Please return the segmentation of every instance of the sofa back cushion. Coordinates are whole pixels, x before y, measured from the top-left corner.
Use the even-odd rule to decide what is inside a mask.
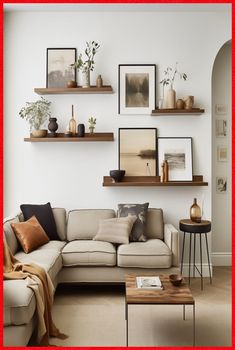
[[[58,235],[61,240],[64,241],[66,240],[66,210],[63,208],[52,208],[52,210],[54,217],[56,225]]]
[[[149,208],[147,212],[146,226],[145,229],[145,235],[148,239],[152,239],[156,238],[159,239],[163,239],[164,237],[164,228],[163,213],[162,209],[153,208]]]
[[[96,234],[97,234],[100,220],[114,218],[115,216],[115,211],[110,209],[76,209],[78,210],[73,210],[68,213],[67,232],[67,240],[70,241],[78,239],[93,239]]]
[[[20,248],[20,246],[13,230],[11,226],[11,224],[15,223],[19,223],[19,219],[18,216],[14,216],[16,217],[8,217],[4,219],[3,226],[5,238],[8,245],[12,254],[14,255]]]

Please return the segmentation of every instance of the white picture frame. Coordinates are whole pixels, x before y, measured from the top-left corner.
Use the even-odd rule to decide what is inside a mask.
[[[225,176],[220,176],[216,177],[216,192],[219,194],[225,194],[227,191],[227,177]]]
[[[156,104],[156,64],[120,64],[118,72],[119,86],[119,92],[118,96],[119,100],[118,107],[118,113],[125,115],[150,115],[155,108]]]
[[[228,147],[225,145],[221,145],[217,146],[217,161],[220,162],[227,162],[228,160]]]
[[[224,104],[216,104],[215,107],[215,113],[218,115],[223,115],[227,113],[227,106]]]
[[[192,137],[158,137],[158,173],[160,177],[160,173],[161,165],[164,160],[168,160],[169,173],[168,175],[169,181],[193,181],[193,173],[192,150]]]
[[[215,129],[216,137],[226,137],[227,135],[227,119],[216,119],[215,122]]]

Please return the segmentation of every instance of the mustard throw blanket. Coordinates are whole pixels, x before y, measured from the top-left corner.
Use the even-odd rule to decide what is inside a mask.
[[[38,325],[37,339],[40,346],[44,346],[49,345],[49,337],[56,337],[62,339],[66,339],[67,335],[61,333],[56,327],[53,322],[51,312],[53,300],[53,296],[54,288],[50,278],[44,269],[33,263],[29,264],[25,264],[20,262],[12,255],[5,239],[4,240],[4,275],[3,273],[4,280],[22,279],[26,279],[27,283],[27,286],[33,290],[35,294],[37,307]]]

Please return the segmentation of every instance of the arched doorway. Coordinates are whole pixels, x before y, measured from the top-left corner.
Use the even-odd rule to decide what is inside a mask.
[[[232,133],[231,135],[232,115],[232,62],[231,63],[232,54],[231,39],[222,46],[217,55],[214,63],[212,75],[212,221],[213,225],[212,230],[212,261],[214,266],[230,266],[232,258],[231,229],[232,208],[231,195],[232,191],[231,186],[231,172],[232,150]]]

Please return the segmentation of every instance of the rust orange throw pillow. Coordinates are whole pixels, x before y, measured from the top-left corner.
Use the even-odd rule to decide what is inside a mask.
[[[30,219],[24,222],[16,223],[12,223],[11,226],[24,251],[26,253],[28,253],[34,250],[49,241],[49,239],[47,235],[35,216],[32,216]]]

